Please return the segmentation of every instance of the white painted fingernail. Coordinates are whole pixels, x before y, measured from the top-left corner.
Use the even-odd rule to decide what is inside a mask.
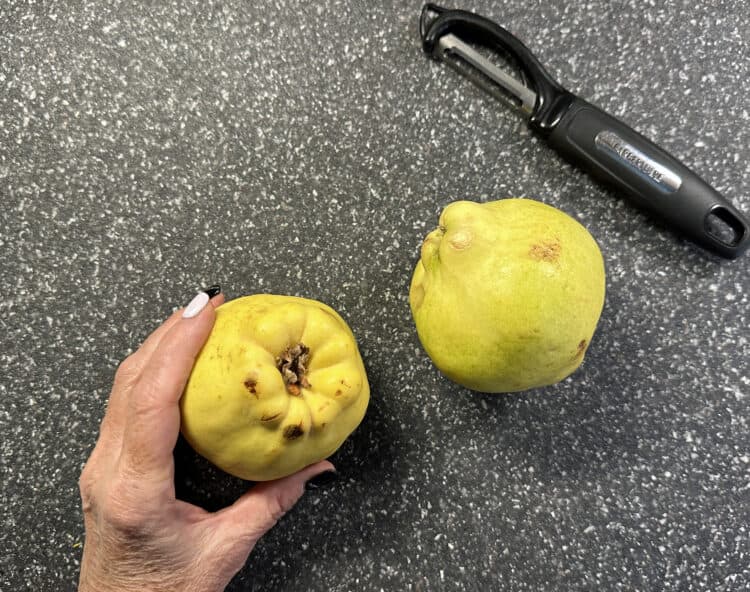
[[[186,307],[183,313],[183,318],[192,318],[198,315],[208,303],[210,299],[209,295],[205,292],[199,292]]]

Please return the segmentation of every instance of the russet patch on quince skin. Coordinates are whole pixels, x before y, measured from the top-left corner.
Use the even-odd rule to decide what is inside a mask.
[[[196,361],[181,400],[182,433],[195,450],[226,472],[248,480],[261,481],[283,477],[331,455],[361,422],[369,402],[369,386],[364,366],[354,336],[346,323],[333,309],[317,301],[297,297],[262,294],[232,300],[217,308],[215,325]]]

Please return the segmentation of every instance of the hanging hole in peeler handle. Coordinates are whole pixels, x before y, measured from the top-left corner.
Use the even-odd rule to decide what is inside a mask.
[[[746,231],[744,224],[727,209],[722,206],[716,206],[707,214],[704,220],[704,229],[712,238],[729,247],[736,247],[742,240]]]

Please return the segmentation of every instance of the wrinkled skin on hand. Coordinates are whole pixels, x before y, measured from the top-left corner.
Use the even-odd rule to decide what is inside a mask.
[[[194,318],[182,318],[182,310],[177,311],[142,344],[118,369],[98,441],[82,472],[79,482],[86,532],[78,591],[91,592],[221,591],[244,564],[257,541],[292,507],[303,493],[305,481],[320,473],[334,468],[328,461],[316,463],[288,477],[255,486],[228,508],[212,513],[175,498],[173,451],[180,428],[179,400],[196,357],[212,328],[215,317],[214,308],[224,301],[223,295],[218,295]]]

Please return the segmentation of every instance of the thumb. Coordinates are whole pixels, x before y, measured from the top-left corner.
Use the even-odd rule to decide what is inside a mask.
[[[328,461],[321,461],[305,468],[290,476],[280,479],[257,484],[241,497],[231,506],[214,514],[218,521],[217,528],[219,536],[232,546],[244,547],[245,559],[257,541],[277,523],[279,519],[291,509],[303,495],[307,481],[326,471],[335,471],[334,466]]]
[[[151,352],[149,358],[142,367],[139,378],[129,393],[127,413],[123,434],[122,457],[130,467],[136,468],[141,472],[160,472],[171,466],[172,454],[178,435],[180,424],[179,401],[197,356],[211,332],[216,316],[213,306],[208,305],[211,297],[207,292],[199,292],[178,320],[174,321]]]

